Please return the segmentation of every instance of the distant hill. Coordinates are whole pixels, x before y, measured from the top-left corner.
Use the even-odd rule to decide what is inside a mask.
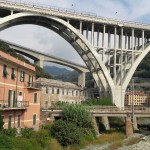
[[[61,80],[64,81],[71,82],[77,84],[78,82],[78,72],[74,70],[72,71],[68,70],[65,68],[61,68],[54,66],[46,66],[45,65],[44,70],[55,77],[55,79]],[[90,73],[86,73],[86,87],[94,87],[94,84],[92,75]]]
[[[62,81],[66,81],[70,82],[77,83],[78,79],[78,72],[76,71],[72,71],[68,70],[65,68],[61,68],[54,66],[44,66],[44,70],[48,73],[54,76],[56,80],[57,79],[62,80]]]
[[[72,71],[65,69],[67,68],[61,68],[54,66],[44,66],[44,70],[48,73],[54,76],[63,75],[71,72]]]

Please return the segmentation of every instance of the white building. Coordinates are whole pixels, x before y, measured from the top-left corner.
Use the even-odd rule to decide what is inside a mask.
[[[45,109],[50,107],[50,106],[56,102],[60,101],[62,102],[66,102],[76,104],[82,103],[80,102],[84,100],[84,95],[83,88],[76,85],[72,83],[66,82],[61,81],[57,80],[42,78],[38,78],[36,82],[37,86],[40,87],[41,91],[41,108],[45,108]]]

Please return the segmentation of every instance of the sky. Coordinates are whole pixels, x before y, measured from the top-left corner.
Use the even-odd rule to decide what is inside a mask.
[[[68,9],[72,9],[78,11],[88,12],[96,14],[99,16],[110,18],[125,20],[138,22],[143,23],[150,24],[150,0],[29,0],[27,1],[25,0],[23,1],[37,3],[42,5],[46,5],[60,7]],[[78,54],[68,42],[67,42],[61,37],[54,32],[48,29],[34,25],[21,25],[13,27],[4,30],[0,32],[0,38],[33,49],[55,56],[69,60],[79,64],[84,64],[84,63]],[[16,0],[10,0],[13,1],[18,1]],[[17,0],[20,1],[22,0]]]

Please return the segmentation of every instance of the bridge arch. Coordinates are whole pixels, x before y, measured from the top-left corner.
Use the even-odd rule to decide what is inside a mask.
[[[9,16],[0,19],[0,30],[2,30],[8,28],[12,26],[23,24],[34,24],[42,26],[52,30],[57,33],[61,36],[72,45],[81,57],[91,72],[98,86],[101,83],[106,90],[108,85],[112,92],[114,89],[115,88],[114,83],[106,67],[103,62],[102,63],[99,55],[95,49],[85,37],[76,29],[67,22],[59,18],[47,16],[38,15],[27,13],[16,13],[18,14],[13,14]]]

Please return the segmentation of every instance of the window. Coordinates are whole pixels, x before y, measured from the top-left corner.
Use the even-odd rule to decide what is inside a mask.
[[[33,76],[29,75],[28,80],[28,86],[33,86],[33,82],[34,78]]]
[[[31,75],[29,75],[28,78],[28,86],[31,86]]]
[[[20,128],[21,122],[21,116],[22,115],[18,114],[18,128]]]
[[[62,89],[62,95],[64,95],[64,89]]]
[[[11,125],[12,117],[13,116],[9,115],[8,120],[8,128],[11,128]]]
[[[46,94],[48,94],[48,87],[46,87]]]
[[[54,88],[52,88],[52,94],[54,94]]]
[[[22,71],[20,73],[20,81],[23,82],[25,81],[25,73],[26,72]]]
[[[7,72],[7,65],[5,63],[3,66],[3,77],[7,77],[8,73]]]
[[[58,90],[57,88],[57,94],[61,93],[60,92],[59,88]]]
[[[34,114],[33,117],[33,125],[36,125],[36,114]]]
[[[11,78],[12,79],[14,80],[15,78],[15,72],[14,74],[15,69],[13,68],[12,67]]]
[[[78,96],[78,91],[76,91],[76,96]]]
[[[37,103],[37,93],[34,93],[34,103]]]

